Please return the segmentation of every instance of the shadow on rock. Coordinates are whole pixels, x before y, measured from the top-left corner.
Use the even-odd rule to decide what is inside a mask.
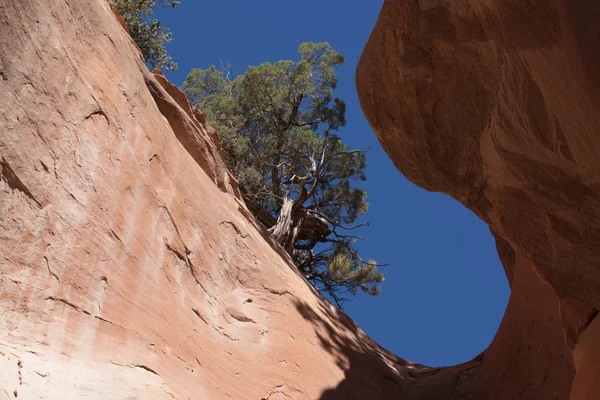
[[[362,330],[345,314],[331,304],[325,301],[321,302],[317,313],[313,308],[303,301],[297,300],[295,305],[300,314],[315,326],[315,335],[319,345],[334,357],[336,365],[345,372],[345,378],[335,387],[327,390],[322,393],[320,400],[363,400],[367,399],[390,400],[404,399],[409,400],[417,398],[407,373],[408,369],[420,369],[424,367],[410,363],[395,356],[379,346],[364,334]]]

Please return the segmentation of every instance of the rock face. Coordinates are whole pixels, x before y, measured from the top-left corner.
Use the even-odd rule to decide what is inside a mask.
[[[496,354],[495,366],[515,360],[512,352],[494,353],[498,343],[516,344],[530,338],[529,364],[511,365],[515,375],[528,384],[525,392],[510,385],[486,388],[474,397],[482,381],[457,386],[463,394],[455,398],[568,398],[575,400],[597,398],[600,388],[600,348],[596,345],[600,336],[596,315],[600,305],[600,140],[600,52],[600,7],[597,2],[583,0],[521,1],[499,0],[474,1],[425,0],[413,1],[386,0],[376,27],[363,54],[356,77],[364,110],[381,143],[397,166],[413,182],[429,190],[445,192],[466,205],[491,226],[514,291],[503,324],[492,346],[484,354],[484,362]],[[576,374],[570,391],[571,358],[564,350],[565,345],[573,352]],[[546,301],[523,293],[541,289],[542,282],[550,287],[543,290]],[[506,378],[502,368],[486,376],[488,380]],[[563,390],[547,391],[557,378]],[[503,329],[508,324],[522,326],[524,330]],[[555,323],[559,314],[562,328]]]
[[[359,85],[365,110],[385,147],[405,174],[428,189],[444,191],[456,197],[490,223],[513,290],[505,317],[491,346],[472,362],[448,368],[429,368],[402,360],[376,345],[358,327],[311,288],[282,251],[254,221],[241,200],[236,181],[227,170],[215,130],[160,73],[150,73],[107,0],[0,1],[0,399],[298,399],[333,400],[592,399],[597,391],[599,321],[593,317],[598,306],[597,256],[597,166],[593,163],[599,140],[592,135],[598,127],[595,31],[582,28],[595,9],[568,3],[520,2],[471,6],[470,1],[387,1],[360,66]]]
[[[148,72],[133,43],[113,13],[108,1],[59,1],[25,0],[0,4],[0,399],[301,399],[346,398],[416,399],[414,387],[406,384],[408,364],[374,345],[351,321],[316,294],[248,214],[219,151],[218,136],[178,90],[161,75]],[[349,394],[335,394],[342,383]],[[356,369],[352,382],[343,383]]]

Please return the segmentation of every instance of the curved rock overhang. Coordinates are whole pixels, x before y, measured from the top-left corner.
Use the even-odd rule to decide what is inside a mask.
[[[386,0],[375,28],[358,65],[357,84],[363,109],[385,150],[406,178],[427,190],[444,192],[458,200],[488,223],[497,243],[512,289],[510,303],[498,333],[489,349],[482,354],[481,377],[459,378],[459,393],[448,398],[543,399],[591,399],[598,394],[600,350],[590,343],[599,338],[596,315],[600,305],[600,151],[599,65],[600,55],[600,6],[594,1],[510,1],[506,0],[468,1],[426,0],[414,1]]]

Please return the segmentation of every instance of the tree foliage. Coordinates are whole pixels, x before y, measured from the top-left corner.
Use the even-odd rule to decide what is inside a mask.
[[[172,34],[167,28],[163,27],[157,19],[151,18],[155,5],[176,7],[181,2],[173,0],[114,0],[117,9],[125,21],[131,36],[141,50],[147,63],[153,68],[168,70],[175,70],[177,65],[167,53],[165,45],[173,41]]]
[[[339,304],[360,290],[372,295],[378,295],[383,276],[374,261],[361,259],[355,246],[358,237],[348,232],[367,224],[351,225],[367,211],[366,194],[357,184],[365,179],[365,151],[350,149],[336,132],[345,125],[346,103],[333,96],[337,81],[335,69],[344,63],[344,58],[326,43],[303,43],[299,48],[300,61],[296,62],[285,60],[251,67],[239,77],[226,65],[219,68],[195,69],[190,72],[183,85],[186,95],[199,108],[206,112],[211,123],[219,130],[230,167],[239,179],[241,189],[248,207],[291,256],[299,269],[317,288],[328,293]]]

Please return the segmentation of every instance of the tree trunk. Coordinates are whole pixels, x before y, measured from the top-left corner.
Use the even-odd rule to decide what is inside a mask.
[[[270,232],[280,245],[291,255],[299,228],[300,222],[302,222],[295,217],[295,201],[289,197],[285,197],[276,224],[269,229]]]
[[[311,214],[305,208],[297,206],[297,200],[285,197],[277,221],[269,230],[269,231],[281,246],[291,255],[297,240],[310,241],[310,245],[304,245],[304,250],[313,248],[318,242],[322,242],[332,231],[326,221]]]

